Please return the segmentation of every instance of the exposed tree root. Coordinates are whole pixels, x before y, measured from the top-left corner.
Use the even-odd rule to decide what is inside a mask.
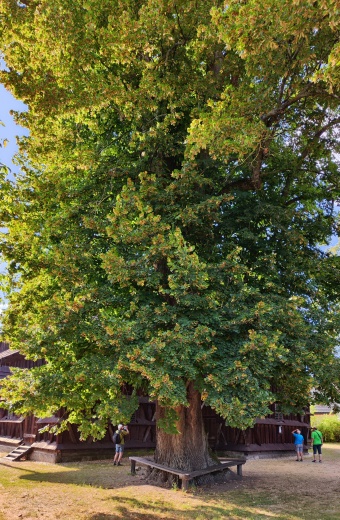
[[[176,475],[170,474],[155,468],[147,468],[145,475],[145,481],[149,484],[169,489],[173,488],[178,489],[182,489],[182,480]],[[198,477],[196,477],[190,481],[189,487],[211,486],[211,485],[224,483],[229,480],[233,479],[236,475],[228,469],[217,473],[205,475]]]

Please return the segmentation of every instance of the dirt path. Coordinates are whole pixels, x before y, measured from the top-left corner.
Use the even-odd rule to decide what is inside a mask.
[[[322,520],[329,517],[340,519],[340,445],[325,445],[322,464],[312,462],[313,457],[309,454],[302,463],[296,462],[294,454],[291,458],[264,459],[248,461],[244,468],[244,479],[235,486],[246,492],[251,500],[252,495],[258,503],[262,493],[264,505],[273,512],[289,512],[298,518],[316,518]]]
[[[186,493],[173,489],[169,490],[147,485],[140,476],[130,476],[128,460],[121,468],[112,467],[112,460],[53,465],[27,461],[12,463],[0,462],[0,520],[60,520],[224,520],[301,520],[340,520],[340,443],[324,446],[324,462],[313,464],[311,455],[302,463],[295,462],[295,456],[287,458],[249,460],[244,467],[244,477],[241,481],[237,476],[225,483],[203,488],[195,488]]]

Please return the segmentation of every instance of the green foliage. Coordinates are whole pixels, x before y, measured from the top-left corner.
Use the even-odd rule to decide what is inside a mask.
[[[316,416],[312,417],[311,422],[313,426],[317,427],[320,432],[322,433],[324,442],[340,442],[340,415],[329,414],[329,415]]]
[[[307,403],[312,385],[319,399],[338,399],[339,363],[333,356],[339,333],[339,257],[321,250],[339,225],[333,202],[339,198],[339,177],[337,127],[339,123],[338,20],[336,2],[327,0],[312,4],[303,0],[267,0],[224,3],[218,0],[197,3],[190,0],[84,2],[79,0],[19,3],[3,0],[0,7],[1,25],[0,42],[9,70],[1,72],[2,82],[29,105],[29,112],[16,117],[30,129],[30,137],[22,139],[19,158],[24,174],[15,184],[6,183],[0,207],[2,226],[1,252],[8,263],[8,277],[3,284],[10,302],[4,318],[4,336],[30,359],[45,358],[47,365],[28,374],[19,371],[3,384],[1,395],[16,411],[44,414],[64,406],[85,435],[102,436],[107,420],[128,419],[137,403],[136,397],[126,398],[129,387],[148,394],[169,410],[165,427],[170,431],[177,406],[187,406],[186,383],[193,380],[204,401],[217,410],[233,426],[250,427],[257,416],[266,415],[270,402],[279,401],[284,411],[299,410]]]

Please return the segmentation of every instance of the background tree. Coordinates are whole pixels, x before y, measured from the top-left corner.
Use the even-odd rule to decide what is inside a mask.
[[[339,100],[339,26],[336,1],[273,0],[229,1],[227,8],[222,1],[162,0],[61,1],[2,1],[1,45],[9,70],[0,75],[4,84],[30,107],[28,113],[16,116],[30,129],[30,137],[21,141],[22,177],[13,185],[6,184],[6,202],[2,208],[3,233],[2,253],[7,260],[9,305],[4,320],[5,336],[28,357],[46,359],[46,366],[28,371],[18,371],[2,385],[2,397],[20,413],[50,414],[63,405],[84,437],[103,435],[108,421],[128,420],[137,405],[136,393],[142,391],[157,401],[158,430],[156,460],[183,469],[196,469],[211,464],[202,423],[201,401],[211,406],[233,426],[251,427],[256,417],[267,414],[270,402],[279,401],[284,410],[300,410],[308,401],[312,384],[324,399],[338,399],[338,365],[333,353],[338,339],[339,257],[325,253],[320,247],[337,231],[338,220],[334,205],[339,196],[338,148]],[[121,391],[127,383],[135,389],[131,398]]]

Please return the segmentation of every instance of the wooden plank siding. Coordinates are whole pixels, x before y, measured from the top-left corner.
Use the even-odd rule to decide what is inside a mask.
[[[268,417],[257,420],[255,426],[243,431],[226,425],[224,420],[209,407],[202,406],[204,423],[210,447],[214,450],[224,452],[232,452],[236,455],[249,456],[253,454],[265,454],[269,452],[292,452],[294,448],[291,433],[293,429],[300,428],[306,440],[309,440],[310,422],[309,410],[303,415],[296,415],[292,414],[283,416],[280,412],[277,404],[271,407],[272,412]],[[34,446],[33,454],[39,447],[47,452],[53,451],[58,452],[55,461],[65,460],[63,453],[68,453],[69,460],[77,460],[77,453],[80,459],[86,451],[87,458],[99,458],[105,452],[108,456],[112,456],[114,446],[112,440],[112,435],[116,425],[109,425],[105,437],[99,441],[95,442],[91,439],[80,441],[79,433],[74,425],[69,425],[67,430],[57,435],[46,431],[41,431],[46,425],[55,425],[66,417],[65,410],[61,410],[53,417],[38,419],[32,416],[21,418],[2,410],[0,402],[0,444],[10,443],[16,440]],[[153,449],[156,445],[155,403],[145,396],[139,396],[139,406],[129,424],[130,433],[125,442],[127,449]],[[11,351],[6,344],[0,344],[0,369],[15,366],[26,368],[43,364],[42,360],[36,362],[28,361],[17,351]],[[132,390],[127,387],[122,390],[128,395]]]
[[[214,450],[221,452],[234,452],[243,456],[250,456],[254,454],[265,454],[269,452],[292,452],[294,448],[291,431],[299,426],[307,441],[309,434],[309,416],[305,415],[305,420],[301,422],[300,417],[285,419],[278,421],[270,417],[258,420],[254,427],[243,431],[226,425],[223,419],[208,407],[203,407],[204,422],[210,447]],[[4,416],[4,410],[0,409],[0,445],[3,438],[23,440],[28,444],[50,446],[54,445],[56,450],[72,450],[80,455],[85,449],[90,451],[113,450],[112,436],[115,426],[110,425],[104,438],[95,442],[91,439],[80,441],[79,433],[74,425],[70,425],[67,430],[57,435],[48,431],[40,432],[45,426],[57,424],[65,415],[64,411],[60,411],[56,416],[43,419],[37,419],[32,416],[21,418],[11,415]],[[155,402],[146,401],[144,397],[129,425],[130,434],[126,440],[126,449],[152,449],[156,447]]]
[[[9,344],[6,342],[0,342],[0,353],[1,353],[9,349]]]

